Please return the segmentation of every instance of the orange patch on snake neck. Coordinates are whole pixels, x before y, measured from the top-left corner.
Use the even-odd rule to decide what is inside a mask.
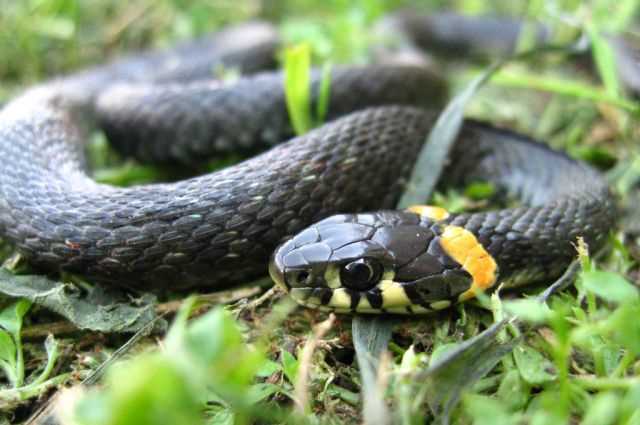
[[[472,277],[472,286],[466,291],[459,296],[459,300],[463,301],[473,297],[479,292],[483,291],[492,286],[497,281],[497,264],[494,259],[485,249],[482,245],[472,233],[462,227],[449,225],[445,227],[440,239],[440,244],[447,254],[462,266]]]

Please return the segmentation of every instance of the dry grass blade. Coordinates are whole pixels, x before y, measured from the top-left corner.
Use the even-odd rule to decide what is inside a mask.
[[[296,408],[302,416],[308,412],[308,382],[310,369],[311,369],[313,353],[319,342],[332,327],[335,321],[335,315],[331,314],[328,319],[313,327],[313,333],[307,341],[302,351],[300,358],[299,368],[295,385],[295,398]]]

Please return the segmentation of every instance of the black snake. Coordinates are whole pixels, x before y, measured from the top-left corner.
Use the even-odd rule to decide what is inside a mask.
[[[449,215],[435,209],[356,215],[352,214],[393,207],[404,187],[414,159],[434,121],[433,107],[441,104],[446,94],[441,81],[425,68],[414,65],[385,65],[337,68],[332,71],[328,123],[300,137],[272,147],[293,135],[285,103],[282,73],[260,71],[273,66],[278,37],[267,24],[251,23],[230,28],[212,36],[168,51],[138,55],[36,86],[5,105],[0,114],[0,234],[38,268],[82,274],[92,280],[139,288],[224,288],[265,274],[269,257],[276,246],[314,223],[327,219],[289,241],[277,253],[271,274],[288,288],[295,287],[299,302],[345,310],[410,312],[441,307],[471,290],[477,276],[446,246],[448,229],[462,229],[461,240],[472,236],[496,263],[493,279],[525,281],[556,276],[575,254],[573,244],[580,235],[595,249],[602,244],[616,216],[605,181],[591,168],[515,134],[470,121],[464,125],[445,173],[446,184],[463,184],[472,180],[489,180],[506,194],[519,197],[528,206],[485,213]],[[200,163],[215,154],[239,150],[271,149],[250,159],[220,171],[182,181],[121,188],[95,183],[87,173],[84,152],[87,124],[97,122],[115,148],[142,161]],[[231,84],[210,81],[213,69],[235,68],[248,75]],[[409,36],[420,45],[427,27],[412,19],[401,20]],[[497,31],[498,50],[511,50],[514,40]],[[313,74],[313,96],[317,96],[320,76]],[[345,278],[349,283],[337,296],[334,291]],[[458,50],[468,50],[462,37],[456,41]],[[431,34],[452,33],[446,26]]]

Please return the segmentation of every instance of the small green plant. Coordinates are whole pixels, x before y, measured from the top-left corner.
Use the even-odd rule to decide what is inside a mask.
[[[598,270],[586,253],[586,247],[582,243],[579,247],[581,268],[578,278],[578,294],[576,298],[566,295],[553,300],[550,308],[536,299],[524,299],[504,302],[505,311],[537,329],[547,329],[542,333],[531,335],[533,344],[517,346],[512,354],[520,376],[527,388],[527,393],[533,389],[540,391],[533,397],[530,418],[533,423],[564,423],[573,415],[578,414],[584,423],[610,423],[631,424],[640,417],[638,409],[628,409],[629,400],[635,399],[640,389],[640,381],[635,375],[633,364],[640,353],[640,327],[631,322],[631,317],[640,313],[640,297],[637,289],[618,273]],[[478,398],[473,396],[465,399],[465,409],[469,415],[483,417],[486,413],[477,402]],[[522,417],[521,413],[492,405],[488,407],[499,409],[497,413],[507,418],[505,423],[517,423]],[[575,368],[593,369],[592,375],[574,373]]]
[[[145,423],[178,425],[182,424],[217,423],[224,418],[233,418],[234,423],[246,423],[255,413],[255,405],[274,392],[276,388],[253,383],[254,377],[269,366],[261,349],[245,342],[241,333],[231,316],[221,308],[216,308],[187,325],[187,318],[194,304],[192,300],[185,303],[167,336],[164,350],[145,354],[113,367],[106,376],[104,390],[93,390],[78,403],[74,420],[80,424],[136,424]]]
[[[58,344],[51,334],[45,339],[45,347],[47,358],[45,366],[39,373],[35,372],[30,376],[25,377],[25,364],[21,334],[24,318],[31,306],[31,301],[22,299],[7,306],[0,311],[0,366],[10,384],[10,388],[0,388],[0,408],[6,408],[38,395],[44,391],[68,379],[69,374],[63,374],[50,378],[59,355]]]
[[[24,381],[24,363],[21,336],[21,331],[24,317],[32,305],[28,300],[20,300],[2,309],[0,313],[0,348],[2,351],[0,354],[0,363],[11,385],[15,388],[23,385]]]

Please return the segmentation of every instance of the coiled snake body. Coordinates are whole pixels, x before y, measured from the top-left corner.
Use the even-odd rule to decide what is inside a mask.
[[[581,235],[593,249],[601,245],[615,218],[610,194],[602,178],[589,167],[517,135],[474,122],[465,123],[444,178],[447,183],[460,184],[474,180],[489,180],[507,194],[520,197],[528,206],[485,213],[452,215],[433,208],[417,208],[412,211],[336,216],[304,231],[309,226],[336,213],[355,213],[394,207],[411,170],[413,161],[436,115],[429,109],[444,98],[441,82],[417,66],[382,66],[334,69],[332,76],[329,123],[228,169],[178,182],[118,188],[94,182],[87,174],[83,151],[86,122],[96,120],[118,150],[144,161],[195,163],[222,151],[270,147],[292,135],[286,110],[280,73],[258,73],[226,86],[208,81],[211,70],[224,65],[249,74],[272,64],[277,37],[271,28],[258,23],[242,25],[171,51],[137,56],[35,87],[6,105],[0,114],[0,234],[15,245],[35,266],[78,273],[97,281],[142,288],[222,288],[263,275],[271,252],[278,244],[303,231],[279,250],[271,266],[272,276],[304,303],[340,310],[410,312],[441,307],[499,279],[523,282],[557,275],[574,255],[573,243]],[[314,75],[314,94],[319,83]]]

